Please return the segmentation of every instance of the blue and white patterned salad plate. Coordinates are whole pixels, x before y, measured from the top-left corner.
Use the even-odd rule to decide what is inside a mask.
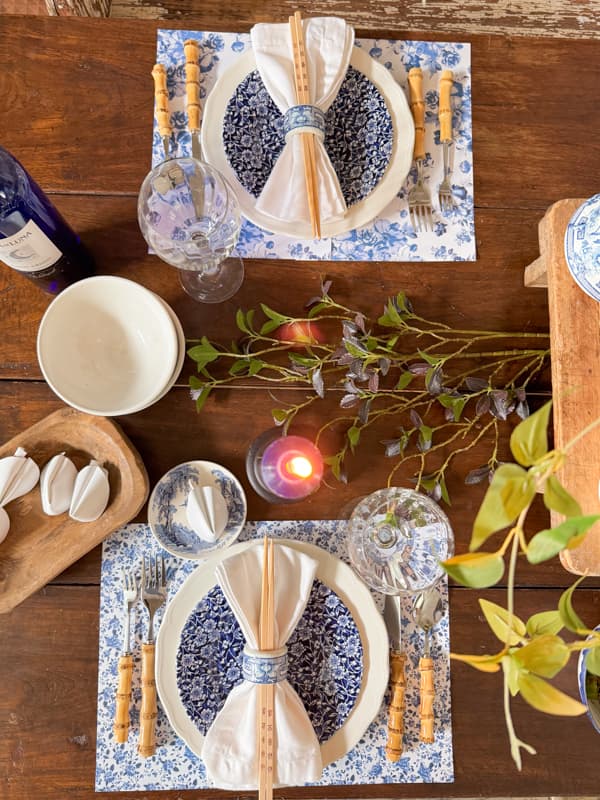
[[[565,235],[565,256],[570,273],[580,288],[595,300],[600,301],[600,193],[588,200],[581,206],[577,210],[569,222]]]
[[[355,746],[380,710],[388,680],[388,642],[386,630],[371,593],[349,567],[327,551],[310,544],[294,540],[280,540],[282,544],[302,551],[319,562],[307,609],[288,643],[289,660],[288,679],[303,701],[320,742],[324,766],[340,758]],[[205,734],[232,689],[242,678],[243,635],[216,581],[215,567],[222,559],[258,544],[243,541],[224,553],[215,554],[188,577],[167,607],[157,640],[156,674],[159,697],[172,726],[192,752],[200,756]]]
[[[414,140],[414,123],[404,92],[385,67],[374,60],[367,52],[355,47],[350,60],[350,66],[336,98],[325,116],[325,147],[338,177],[348,210],[342,219],[322,225],[322,237],[339,235],[368,223],[389,205],[406,179],[411,165]],[[202,146],[207,159],[223,173],[235,189],[244,216],[264,230],[312,240],[310,228],[300,231],[297,222],[277,220],[261,212],[254,206],[285,143],[284,118],[270,97],[256,69],[254,53],[250,50],[233,63],[218,79],[206,102],[202,130]]]
[[[212,462],[197,460],[183,463],[173,468],[162,477],[151,494],[148,505],[148,520],[150,527],[160,546],[173,555],[198,560],[203,559],[215,551],[222,550],[232,544],[238,537],[246,521],[247,505],[244,491],[238,479],[225,468]],[[228,512],[228,520],[224,531],[216,542],[206,542],[189,525],[186,508],[188,495],[192,486],[212,486],[219,491],[226,501]]]

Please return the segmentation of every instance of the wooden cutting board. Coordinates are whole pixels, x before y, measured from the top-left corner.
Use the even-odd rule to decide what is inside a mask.
[[[8,612],[102,541],[107,535],[136,516],[147,499],[149,488],[148,476],[140,456],[116,423],[109,419],[85,414],[70,408],[64,408],[48,416],[0,447],[0,457],[14,454],[17,447],[23,447],[41,468],[52,456],[64,451],[80,470],[93,458],[108,470],[110,486],[109,504],[99,520],[88,523],[75,522],[65,513],[54,517],[48,516],[42,511],[39,484],[30,492],[5,506],[12,524],[6,538],[0,545],[0,613]]]
[[[584,199],[568,199],[556,203],[549,208],[539,225],[540,258],[526,269],[525,282],[527,286],[547,286],[550,321],[553,410],[555,446],[559,448],[568,443],[584,428],[600,416],[600,303],[583,292],[571,277],[564,254],[565,231],[569,221]],[[600,427],[597,427],[573,447],[559,475],[560,480],[581,505],[584,514],[600,513],[599,485],[600,475]],[[596,523],[578,548],[561,552],[561,562],[567,570],[576,574],[600,575],[600,523]],[[552,511],[552,524],[557,524],[564,518]]]

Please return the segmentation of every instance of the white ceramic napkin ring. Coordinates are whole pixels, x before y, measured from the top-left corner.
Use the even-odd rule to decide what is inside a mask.
[[[285,113],[283,120],[286,144],[291,136],[303,133],[309,133],[313,134],[323,141],[325,132],[325,114],[317,106],[305,104],[301,104],[290,107]]]

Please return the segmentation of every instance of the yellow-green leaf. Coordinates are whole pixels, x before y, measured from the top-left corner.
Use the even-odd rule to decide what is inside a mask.
[[[521,667],[512,655],[507,655],[502,660],[503,671],[505,673],[508,686],[510,692],[513,697],[518,693],[518,681],[521,669]]]
[[[558,608],[560,616],[564,626],[569,630],[576,633],[586,629],[585,625],[573,609],[572,600],[573,593],[578,585],[584,580],[585,576],[582,576],[568,589],[561,595]]]
[[[567,664],[570,654],[569,648],[560,637],[550,634],[545,634],[534,639],[528,644],[518,649],[513,655],[520,665],[529,671],[543,677],[552,678]]]
[[[530,503],[535,494],[535,483],[533,478],[521,467],[515,464],[504,464],[496,470],[475,520],[469,550],[476,550],[484,543],[491,534],[506,527],[514,522],[523,509]]]
[[[599,645],[589,650],[586,655],[586,670],[596,676],[600,676],[600,642]]]
[[[530,466],[544,456],[548,451],[547,430],[552,401],[549,401],[519,424],[512,432],[510,440],[510,448],[516,461],[525,466]]]
[[[466,553],[451,558],[442,563],[443,568],[456,581],[471,588],[483,588],[493,585],[499,581],[503,574],[505,566],[503,558],[497,553]]]
[[[560,617],[558,610],[551,610],[549,611],[541,612],[531,616],[526,624],[526,632],[531,637],[547,634],[556,634],[564,627]]]
[[[490,601],[480,598],[479,603],[488,624],[495,635],[502,643],[511,646],[519,644],[526,634],[526,630],[525,625],[520,618],[513,614],[509,624],[509,614],[507,610],[496,604]],[[509,627],[510,629],[510,639],[509,636]]]
[[[580,544],[588,530],[600,519],[600,515],[569,517],[562,523],[554,528],[542,530],[533,536],[527,547],[527,558],[530,563],[536,564],[554,557],[562,550],[570,546],[575,541]]]
[[[518,685],[519,690],[524,699],[535,709],[550,714],[562,716],[576,716],[586,712],[586,707],[582,704],[554,687],[542,678],[527,672],[523,672],[519,674]]]
[[[583,515],[579,504],[562,485],[555,475],[551,475],[545,482],[544,491],[544,503],[549,510],[554,510],[562,514],[567,517],[577,517]]]
[[[451,659],[469,664],[470,666],[483,672],[493,673],[499,671],[500,667],[499,662],[502,656],[482,656],[457,654],[451,653],[450,655]]]

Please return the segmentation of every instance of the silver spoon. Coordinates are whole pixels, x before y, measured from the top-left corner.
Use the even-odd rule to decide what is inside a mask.
[[[433,587],[416,595],[413,605],[413,615],[416,623],[425,633],[425,641],[424,656],[419,659],[420,685],[420,703],[419,708],[420,724],[420,740],[426,743],[434,743],[434,721],[433,706],[435,695],[433,675],[433,661],[430,657],[430,632],[443,615],[443,602],[441,594],[437,588]]]

